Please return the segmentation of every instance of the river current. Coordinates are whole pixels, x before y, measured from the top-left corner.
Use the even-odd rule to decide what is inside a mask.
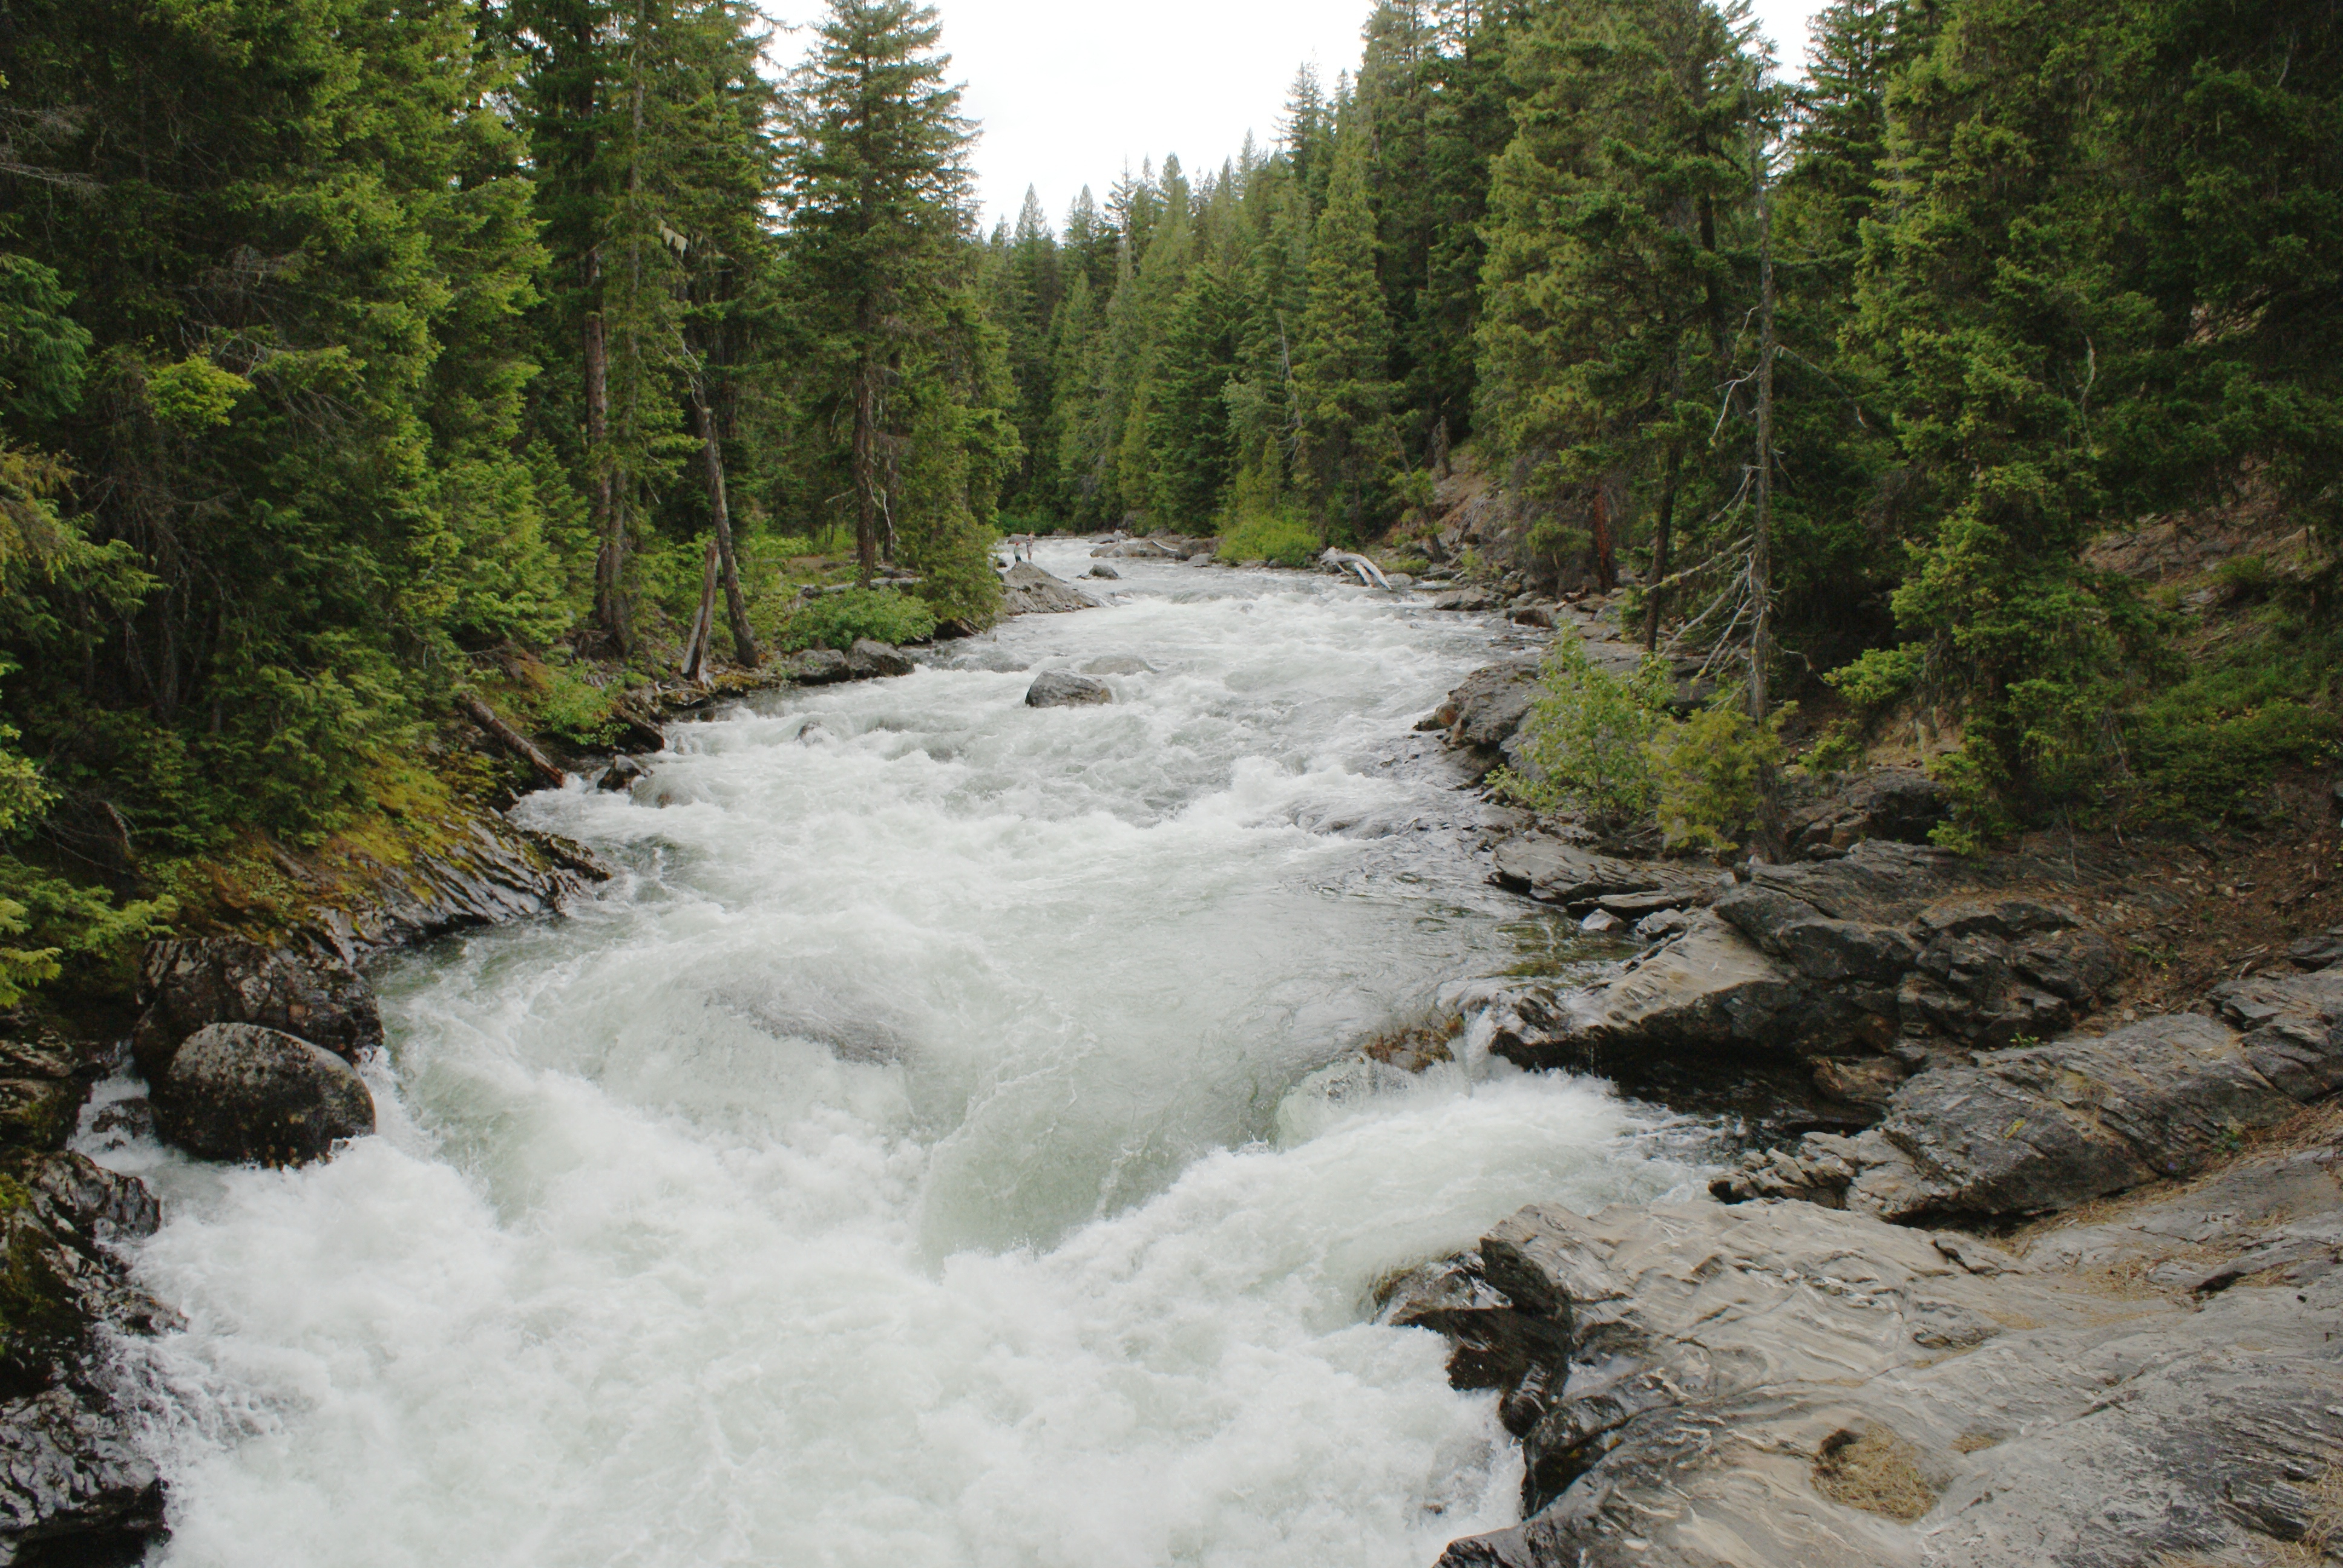
[[[683,726],[631,796],[572,787],[531,798],[516,815],[592,844],[620,875],[562,918],[447,939],[379,970],[389,1048],[367,1069],[383,1130],[323,1165],[291,1172],[202,1166],[146,1144],[92,1151],[155,1185],[166,1222],[136,1256],[139,1282],[187,1313],[186,1331],[121,1352],[170,1483],[172,1538],[153,1563],[241,1568],[769,1564],[781,1568],[1426,1568],[1449,1539],[1513,1519],[1520,1467],[1487,1395],[1450,1391],[1436,1336],[1371,1322],[1378,1282],[1463,1246],[1523,1201],[1647,1198],[1694,1180],[1694,1142],[1596,1083],[1465,1059],[1412,1080],[1354,1060],[1364,1038],[1430,1017],[1461,981],[1574,959],[1570,939],[1483,883],[1464,833],[1479,809],[1410,729],[1488,649],[1487,628],[1319,577],[1121,562],[1107,608],[1015,620],[904,678],[773,695]],[[1033,710],[1021,702],[1034,671],[1102,670],[1112,706]],[[1088,547],[1055,544],[1041,564],[1071,578]]]

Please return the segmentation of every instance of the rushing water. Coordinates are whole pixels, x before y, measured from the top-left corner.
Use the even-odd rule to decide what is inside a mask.
[[[391,1047],[369,1070],[383,1133],[295,1173],[202,1167],[145,1145],[101,1154],[156,1185],[168,1220],[136,1261],[141,1282],[188,1313],[187,1332],[127,1350],[172,1485],[171,1565],[772,1565],[1424,1568],[1449,1538],[1512,1519],[1519,1471],[1487,1397],[1448,1390],[1437,1338],[1370,1323],[1378,1280],[1461,1246],[1525,1200],[1595,1204],[1684,1182],[1669,1135],[1594,1084],[1466,1062],[1409,1081],[1352,1058],[1363,1037],[1430,1016],[1445,984],[1512,969],[1554,937],[1481,881],[1459,829],[1477,809],[1409,729],[1485,652],[1487,629],[1317,578],[1132,565],[1109,608],[1017,621],[903,679],[786,694],[686,726],[631,798],[576,787],[528,802],[527,819],[593,843],[622,874],[565,918],[445,941],[380,974]],[[1034,711],[1021,701],[1033,669],[1110,669],[1113,706]],[[1086,550],[1058,545],[1042,562],[1071,577]]]

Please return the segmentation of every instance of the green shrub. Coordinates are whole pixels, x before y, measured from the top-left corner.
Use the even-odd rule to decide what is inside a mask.
[[[1540,691],[1521,728],[1523,769],[1501,769],[1492,780],[1499,795],[1544,812],[1573,807],[1600,820],[1622,824],[1649,816],[1660,797],[1648,748],[1670,723],[1664,707],[1673,691],[1664,665],[1647,657],[1634,674],[1622,678],[1594,665],[1576,636],[1559,638],[1540,675]]]
[[[1288,568],[1307,568],[1322,551],[1315,531],[1296,518],[1282,511],[1247,516],[1225,528],[1218,557],[1232,563],[1260,560]]]
[[[2255,600],[2267,597],[2278,584],[2278,574],[2265,556],[2248,553],[2221,562],[2213,574],[2216,582],[2232,599]]]
[[[758,542],[760,555],[775,559],[789,560],[816,556],[820,553],[811,538],[801,535],[785,535],[768,538]]]
[[[1780,729],[1794,709],[1785,705],[1761,726],[1748,716],[1740,692],[1726,693],[1683,723],[1665,723],[1646,748],[1658,795],[1656,814],[1669,843],[1721,850],[1738,847],[1757,820],[1764,771],[1780,766],[1786,753]]]
[[[567,665],[549,665],[546,688],[532,699],[535,723],[538,730],[581,749],[595,749],[611,743],[617,730],[612,719],[612,696],[608,691],[590,684]]]
[[[781,651],[796,651],[820,646],[844,651],[858,638],[867,638],[895,645],[924,641],[934,635],[938,617],[924,600],[905,593],[886,589],[856,588],[815,598],[792,611],[782,622],[777,637]]]

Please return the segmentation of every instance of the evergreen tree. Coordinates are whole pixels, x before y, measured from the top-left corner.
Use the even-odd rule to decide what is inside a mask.
[[[1390,412],[1388,317],[1377,276],[1374,219],[1368,195],[1369,141],[1364,126],[1345,126],[1337,139],[1325,206],[1318,220],[1306,267],[1308,287],[1296,380],[1302,412],[1302,454],[1319,491],[1322,537],[1331,538],[1338,518],[1349,539],[1361,538],[1383,505],[1384,484],[1398,454]]]
[[[937,330],[960,286],[970,178],[964,157],[970,133],[959,114],[959,92],[943,82],[947,58],[934,52],[941,32],[932,9],[903,0],[834,0],[820,29],[820,42],[799,85],[803,120],[791,187],[792,257],[806,304],[820,321],[821,356],[850,429],[848,467],[854,499],[857,552],[865,583],[895,551],[894,481],[902,439],[888,402],[906,373],[908,352]]]

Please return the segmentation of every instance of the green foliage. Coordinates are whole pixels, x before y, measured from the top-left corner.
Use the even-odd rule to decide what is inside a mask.
[[[922,642],[934,636],[938,622],[935,613],[922,598],[896,590],[856,588],[815,598],[786,617],[779,633],[779,646],[787,652],[818,647],[845,651],[860,638],[898,645]]]
[[[198,355],[152,371],[146,378],[147,399],[159,418],[184,432],[197,433],[226,424],[237,399],[253,390],[253,384],[242,377],[221,369],[207,357]]]
[[[1298,568],[1308,567],[1322,551],[1315,532],[1306,522],[1286,511],[1269,511],[1242,518],[1224,527],[1217,558],[1233,563],[1265,561],[1277,566]]]
[[[1683,722],[1664,725],[1648,745],[1657,797],[1656,814],[1669,844],[1723,850],[1741,845],[1758,819],[1763,784],[1767,773],[1780,767],[1787,755],[1781,729],[1793,709],[1779,709],[1762,725],[1751,719],[1740,692],[1725,694]]]
[[[1647,658],[1633,675],[1618,676],[1594,664],[1574,635],[1558,638],[1540,673],[1539,692],[1521,727],[1522,766],[1499,769],[1492,784],[1502,796],[1540,811],[1575,809],[1610,825],[1628,824],[1648,816],[1658,803],[1661,784],[1654,770],[1651,744],[1669,725],[1665,706],[1672,691],[1664,664]]]

